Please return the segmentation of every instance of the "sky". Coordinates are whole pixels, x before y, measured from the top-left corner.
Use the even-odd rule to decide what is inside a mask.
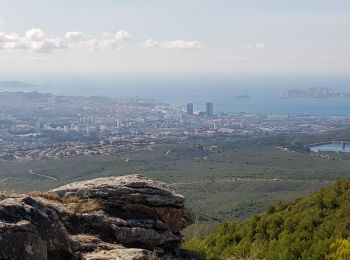
[[[19,73],[60,74],[64,73],[115,74],[144,74],[249,73],[350,73],[350,0],[146,0],[4,0],[0,0],[0,70],[2,74]]]

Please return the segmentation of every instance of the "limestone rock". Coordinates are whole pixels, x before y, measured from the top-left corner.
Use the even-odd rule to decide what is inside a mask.
[[[5,197],[2,194],[0,202],[0,259],[17,259],[21,260],[32,259],[76,259],[70,248],[69,237],[64,227],[55,212],[39,202],[25,195],[13,195]]]
[[[157,256],[152,252],[143,249],[131,248],[126,248],[122,246],[114,244],[107,243],[102,241],[94,236],[82,235],[71,236],[72,247],[74,251],[82,253],[82,257],[87,260],[121,259],[130,260],[146,260],[157,259]]]
[[[151,180],[141,175],[130,175],[128,176],[103,178],[73,183],[57,188],[46,193],[33,193],[29,195],[21,195],[0,193],[0,259],[39,260],[59,260],[82,259],[91,260],[116,259],[120,260],[191,259],[183,256],[179,247],[182,239],[180,231],[193,222],[193,216],[184,206],[184,197],[176,193],[165,184]]]
[[[82,199],[98,199],[104,207],[104,211],[114,216],[120,217],[124,219],[136,219],[141,218],[158,219],[164,222],[173,232],[177,232],[183,229],[193,223],[193,217],[188,211],[184,209],[184,197],[176,193],[164,183],[154,181],[141,175],[130,175],[126,176],[101,178],[91,180],[73,183],[49,191],[56,193],[62,197],[76,196]]]
[[[113,249],[111,250],[101,250],[94,252],[84,254],[84,258],[87,260],[144,260],[161,259],[156,257],[154,258],[150,258],[152,257],[148,255],[145,250],[139,249],[122,249],[124,250],[117,249]]]

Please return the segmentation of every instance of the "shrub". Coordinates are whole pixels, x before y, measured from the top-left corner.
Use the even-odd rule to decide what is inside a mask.
[[[212,259],[247,258],[251,256],[269,260],[282,259],[350,259],[350,243],[348,239],[350,238],[350,180],[337,180],[334,185],[324,188],[317,192],[288,204],[279,204],[269,208],[267,212],[252,217],[248,220],[241,222],[225,222],[220,224],[214,234],[194,240],[185,242],[184,247],[199,252],[208,259]]]

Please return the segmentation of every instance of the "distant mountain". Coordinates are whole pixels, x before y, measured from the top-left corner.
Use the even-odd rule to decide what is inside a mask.
[[[189,241],[184,244],[184,248],[199,252],[207,259],[287,259],[350,259],[350,180],[338,180],[331,186],[287,204],[281,203],[268,209],[265,213],[253,216],[248,220],[240,222],[229,222],[221,223],[218,227],[216,233],[200,239]]]
[[[251,97],[248,95],[239,95],[241,96],[236,96],[233,98],[238,99],[246,99]]]
[[[34,85],[18,81],[0,81],[0,88],[32,88],[36,86]]]
[[[350,97],[350,92],[336,92],[334,89],[321,87],[314,87],[316,88],[305,89],[307,90],[295,89],[291,89],[287,91],[288,92],[282,94],[282,98],[287,98],[291,99],[298,98],[327,98],[346,97]]]

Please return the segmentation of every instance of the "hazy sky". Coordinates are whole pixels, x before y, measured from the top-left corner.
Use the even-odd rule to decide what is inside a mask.
[[[21,72],[30,73],[152,73],[178,73],[263,72],[294,72],[317,73],[350,72],[350,0],[344,0],[123,0],[0,0],[0,72],[5,73]]]

